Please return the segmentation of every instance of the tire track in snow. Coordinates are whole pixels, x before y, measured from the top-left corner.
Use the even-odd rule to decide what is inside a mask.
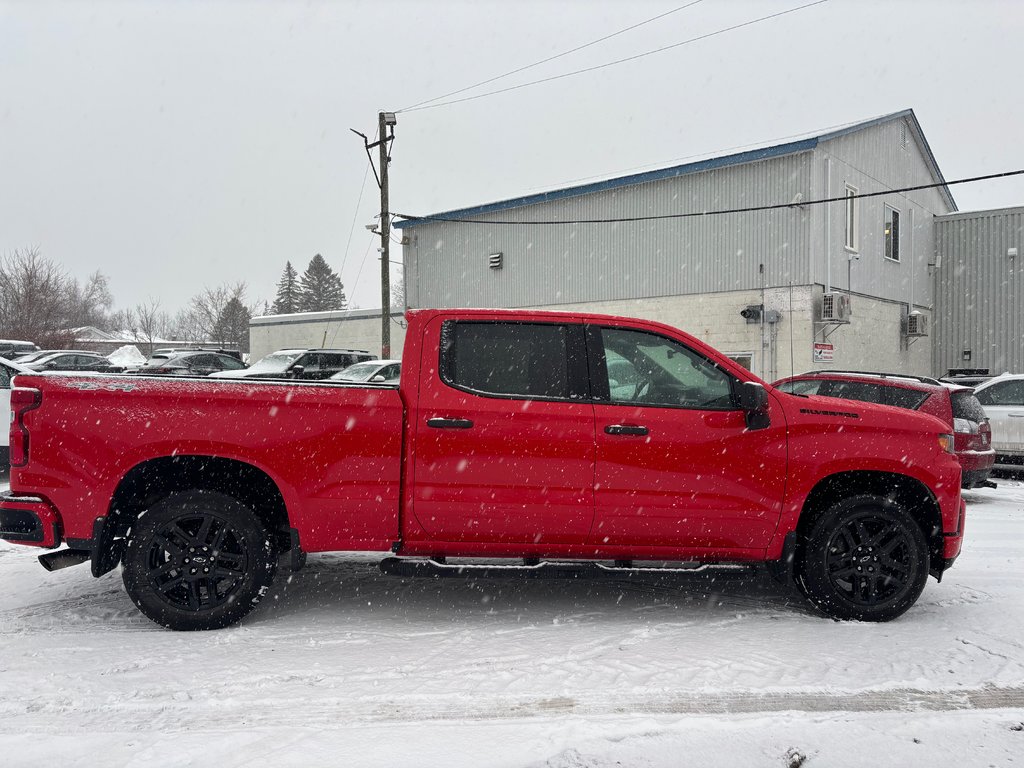
[[[631,694],[610,696],[598,693],[544,697],[471,697],[448,694],[406,696],[397,701],[381,697],[362,697],[362,706],[350,698],[273,698],[261,706],[231,698],[146,701],[132,697],[122,702],[76,700],[67,696],[0,701],[0,733],[27,732],[50,728],[53,718],[74,712],[76,727],[86,730],[151,731],[171,732],[238,727],[332,727],[338,723],[451,722],[496,721],[559,716],[658,715],[736,715],[787,712],[822,713],[865,712],[941,712],[1024,708],[1024,686],[1008,687],[986,686],[972,689],[928,690],[909,688],[847,692],[811,691],[746,692],[728,693],[720,692],[669,694],[653,701],[650,695]]]

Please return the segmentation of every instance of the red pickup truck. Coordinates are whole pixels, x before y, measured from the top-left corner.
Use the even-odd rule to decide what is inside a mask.
[[[255,607],[272,581],[280,556],[299,567],[309,551],[379,551],[387,571],[403,574],[461,568],[445,558],[516,558],[524,570],[569,567],[627,574],[642,561],[701,563],[767,562],[778,578],[791,578],[820,611],[837,618],[879,621],[895,618],[916,602],[930,573],[938,578],[960,552],[965,513],[952,434],[933,416],[873,404],[783,393],[682,331],[654,322],[588,314],[489,310],[410,310],[400,385],[193,379],[121,375],[17,375],[12,392],[11,490],[0,497],[0,539],[55,550],[39,557],[48,569],[89,561],[95,577],[121,565],[127,593],[147,617],[173,629],[207,629],[231,625]]]

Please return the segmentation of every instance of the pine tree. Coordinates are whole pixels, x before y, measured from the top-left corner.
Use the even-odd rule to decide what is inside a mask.
[[[217,318],[214,328],[213,337],[215,341],[225,342],[237,345],[238,349],[243,352],[247,352],[249,347],[249,323],[251,316],[249,309],[244,305],[238,296],[233,296],[224,306]]]
[[[347,304],[341,279],[329,266],[326,261],[320,254],[316,254],[310,262],[300,281],[299,311],[306,312],[337,310],[343,310],[347,308]]]
[[[296,271],[288,260],[283,274],[278,284],[276,297],[273,307],[273,314],[277,315],[294,313],[299,311],[301,292]]]

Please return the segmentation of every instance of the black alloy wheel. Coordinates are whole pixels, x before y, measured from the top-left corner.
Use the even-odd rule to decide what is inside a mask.
[[[252,510],[231,497],[210,491],[191,490],[169,496],[144,513],[132,529],[125,552],[123,578],[128,594],[143,613],[158,624],[177,630],[192,630],[222,628],[238,621],[258,604],[272,580],[276,566],[276,557],[269,538]]]
[[[840,501],[820,516],[801,545],[797,561],[798,583],[805,595],[821,610],[833,618],[871,621],[886,621],[901,615],[915,602],[923,590],[929,572],[929,548],[920,525],[906,510],[889,498],[866,495]]]

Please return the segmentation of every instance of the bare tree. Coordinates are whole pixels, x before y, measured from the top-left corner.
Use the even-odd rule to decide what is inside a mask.
[[[72,328],[91,326],[109,330],[110,310],[113,305],[113,298],[110,292],[108,278],[97,270],[89,276],[84,285],[80,285],[77,280],[69,280],[69,301],[67,325]]]
[[[390,282],[391,290],[391,308],[400,310],[404,313],[407,308],[404,275],[404,268],[395,264]]]
[[[232,284],[226,283],[216,287],[208,287],[192,298],[188,306],[179,312],[175,319],[175,328],[182,340],[197,342],[207,341],[236,343],[243,347],[248,345],[248,319],[259,310],[261,302],[250,304],[245,303],[246,284],[240,281]],[[244,333],[237,329],[245,327]]]
[[[52,261],[42,256],[38,248],[16,250],[0,258],[0,337],[29,340],[45,347],[64,347],[72,340],[68,331],[68,319],[72,302],[73,282],[61,267]]]

